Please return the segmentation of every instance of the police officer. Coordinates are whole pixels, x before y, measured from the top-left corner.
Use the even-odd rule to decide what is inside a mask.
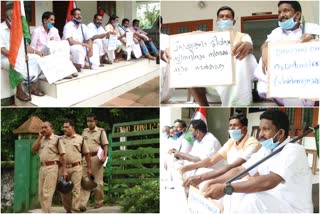
[[[41,165],[39,172],[39,183],[38,185],[39,197],[41,208],[44,213],[48,213],[51,212],[51,207],[53,195],[56,188],[57,179],[58,175],[58,166],[59,160],[61,157],[62,168],[62,172],[63,176],[67,176],[66,166],[64,157],[65,153],[65,149],[61,142],[59,142],[59,136],[55,135],[52,130],[52,124],[47,121],[42,123],[40,132],[36,141],[32,147],[32,152],[38,152],[40,157]]]
[[[98,185],[96,189],[94,189],[95,197],[95,204],[96,202],[95,208],[100,208],[103,204],[104,200],[103,183],[103,167],[102,165],[107,157],[108,151],[108,142],[106,133],[104,129],[96,126],[97,122],[96,117],[93,113],[88,114],[86,119],[88,128],[84,129],[82,135],[85,139],[91,155],[92,171],[93,176],[95,177],[95,181]],[[84,190],[86,189],[81,188],[81,195],[80,210],[84,212],[87,208],[87,204],[90,196],[90,191]],[[87,165],[85,160],[83,160],[83,176],[86,176]],[[97,155],[100,146],[103,152],[100,158]]]
[[[64,207],[67,212],[79,212],[81,183],[82,174],[82,170],[81,163],[82,156],[85,156],[86,160],[88,164],[88,168],[87,172],[88,176],[91,176],[91,163],[89,151],[86,145],[85,139],[81,136],[75,133],[75,123],[71,120],[66,120],[63,125],[64,133],[65,135],[61,137],[61,141],[66,150],[65,157],[66,165],[68,177],[72,182],[74,186],[71,192],[65,194],[61,193],[62,202]]]

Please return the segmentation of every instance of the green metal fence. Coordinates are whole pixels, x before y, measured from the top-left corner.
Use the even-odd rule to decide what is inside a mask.
[[[154,119],[150,120],[147,120],[124,123],[113,124],[112,134],[109,135],[109,157],[107,167],[107,184],[106,190],[109,197],[118,197],[123,193],[125,189],[130,188],[135,185],[140,184],[146,181],[155,180],[159,180],[159,132],[160,130],[159,119]]]

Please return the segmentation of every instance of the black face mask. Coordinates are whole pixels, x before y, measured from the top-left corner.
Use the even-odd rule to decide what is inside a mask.
[[[94,23],[96,27],[97,28],[101,27],[101,25],[103,24],[99,23],[94,22]]]

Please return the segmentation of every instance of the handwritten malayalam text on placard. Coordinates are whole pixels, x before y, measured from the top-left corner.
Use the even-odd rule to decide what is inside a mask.
[[[49,84],[51,84],[57,81],[62,79],[67,76],[77,72],[76,68],[75,68],[70,59],[65,57],[64,55],[56,54],[52,54],[47,56],[39,58],[38,61],[37,61],[41,69]]]
[[[320,97],[320,42],[310,42],[304,43],[291,42],[287,43],[269,43],[268,60],[269,63],[268,68],[268,96],[271,97],[316,99]]]
[[[189,193],[188,201],[188,205],[189,213],[192,214],[204,214],[221,213],[222,211],[222,206],[216,202],[211,199],[205,198],[200,191],[192,186],[190,186]]]
[[[231,32],[198,32],[174,35],[170,37],[170,54],[171,58],[170,63],[169,88],[175,88],[212,86],[219,85],[230,85],[235,82],[233,64],[233,58],[231,54],[232,43],[230,33]]]
[[[133,45],[134,44],[133,37],[133,32],[126,32],[126,47],[129,47]]]
[[[108,48],[109,52],[111,50],[116,50],[117,44],[117,36],[115,35],[110,35],[109,37]]]

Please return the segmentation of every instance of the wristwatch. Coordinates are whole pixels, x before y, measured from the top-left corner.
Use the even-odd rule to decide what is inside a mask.
[[[231,183],[226,183],[226,185],[224,189],[224,193],[228,195],[231,195],[233,193],[233,189],[231,185]]]

